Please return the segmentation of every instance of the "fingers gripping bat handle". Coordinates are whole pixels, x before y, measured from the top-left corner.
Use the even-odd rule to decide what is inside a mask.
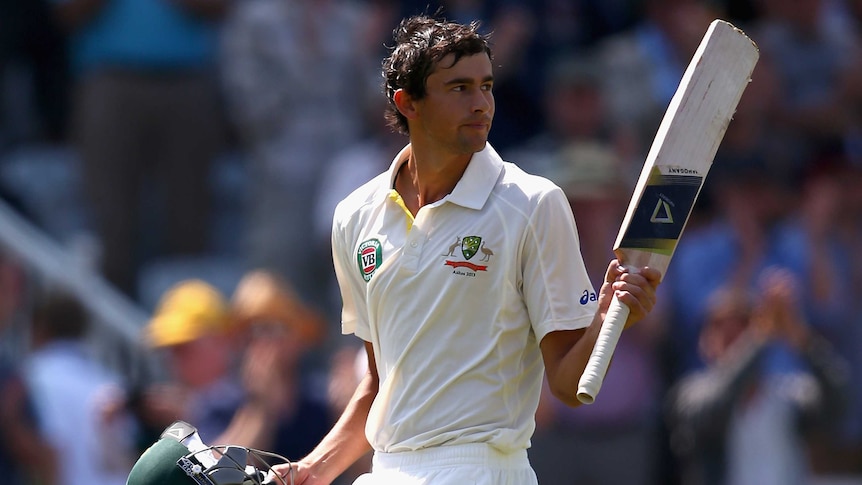
[[[592,404],[601,387],[605,375],[609,366],[612,355],[623,330],[630,311],[629,307],[620,301],[614,296],[612,300],[589,359],[578,385],[577,397],[580,402],[586,404]]]

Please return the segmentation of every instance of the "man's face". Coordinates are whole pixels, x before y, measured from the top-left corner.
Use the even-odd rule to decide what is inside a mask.
[[[179,382],[193,389],[204,388],[226,375],[232,353],[231,341],[227,336],[219,335],[206,335],[191,341],[166,347],[168,362],[173,373]]]
[[[426,80],[427,96],[416,102],[417,121],[411,127],[411,135],[426,137],[440,147],[459,154],[471,154],[482,150],[487,140],[495,108],[495,104],[492,91],[493,83],[492,65],[488,56],[483,53],[464,57],[453,65],[454,55],[445,56]]]

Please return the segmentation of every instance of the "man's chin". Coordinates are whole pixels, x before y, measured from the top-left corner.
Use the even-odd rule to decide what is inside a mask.
[[[483,137],[479,137],[464,141],[466,142],[463,144],[465,151],[471,154],[476,153],[481,151],[485,148],[487,141],[487,136]]]

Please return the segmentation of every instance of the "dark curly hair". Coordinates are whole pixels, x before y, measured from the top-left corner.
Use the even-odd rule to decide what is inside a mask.
[[[455,57],[453,64],[463,57],[484,53],[492,57],[488,35],[479,32],[480,23],[476,20],[467,25],[436,19],[426,15],[419,15],[403,19],[393,33],[394,45],[391,49],[391,55],[383,61],[382,72],[385,82],[384,88],[388,101],[385,117],[388,125],[396,131],[406,135],[409,131],[406,118],[399,112],[394,102],[394,93],[401,88],[414,99],[423,99],[426,94],[426,81],[440,60],[452,53]]]

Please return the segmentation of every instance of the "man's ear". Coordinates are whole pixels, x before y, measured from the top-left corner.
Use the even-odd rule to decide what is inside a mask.
[[[412,97],[402,89],[397,89],[393,95],[393,100],[397,109],[402,115],[408,119],[415,119],[417,116],[414,101]]]

